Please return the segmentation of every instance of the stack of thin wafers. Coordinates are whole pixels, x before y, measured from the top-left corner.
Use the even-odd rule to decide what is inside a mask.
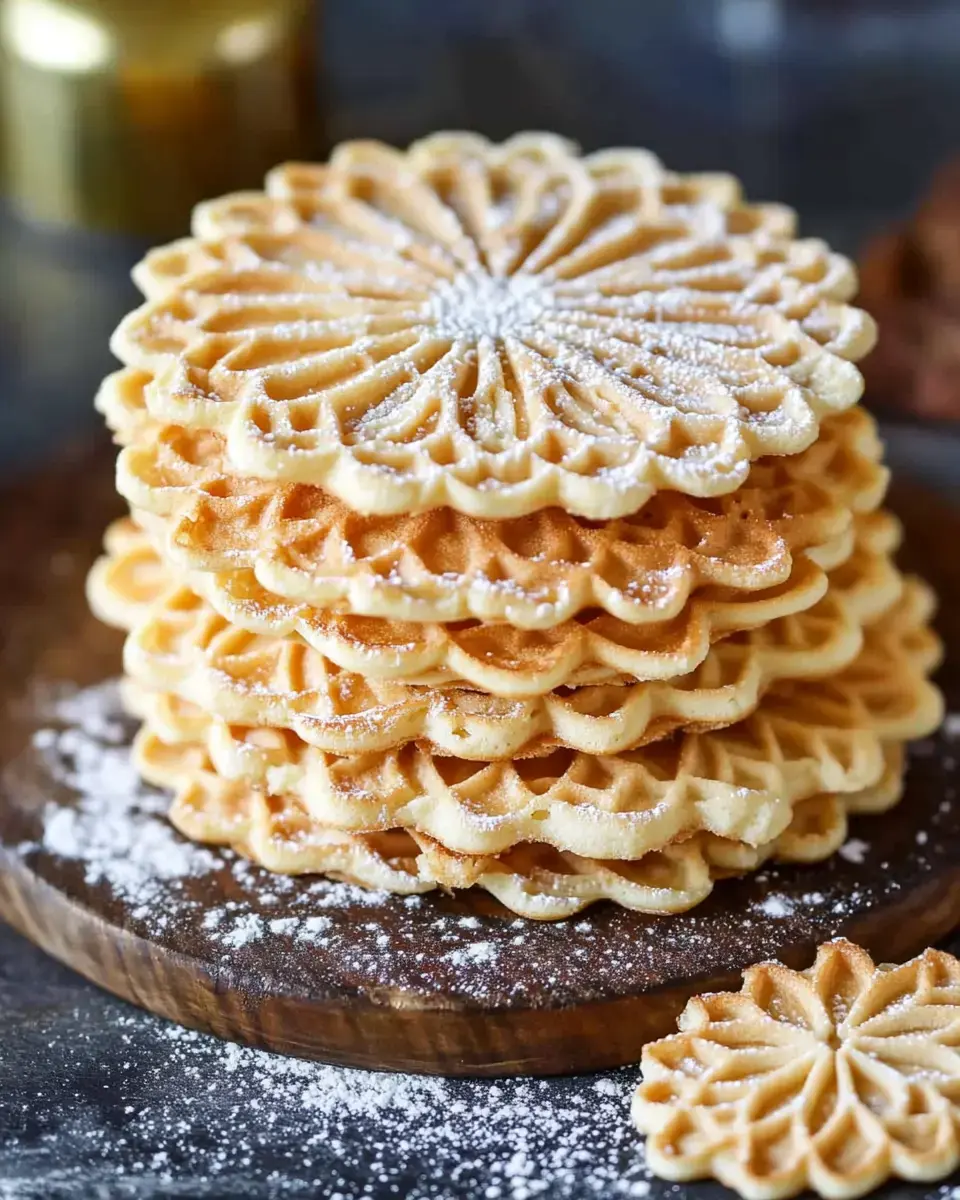
[[[929,591],[892,565],[900,527],[881,507],[887,477],[873,420],[860,408],[858,360],[873,344],[872,320],[848,304],[857,286],[852,266],[820,241],[796,239],[790,210],[746,203],[729,176],[673,174],[643,150],[582,155],[558,137],[525,134],[498,146],[469,135],[436,135],[401,152],[370,142],[343,144],[326,165],[286,165],[269,176],[265,193],[235,194],[197,209],[192,237],[150,253],[134,273],[147,301],[121,324],[112,347],[125,366],[105,381],[97,400],[121,446],[117,482],[132,515],[111,528],[88,590],[97,613],[126,631],[127,703],[144,720],[135,751],[143,776],[174,791],[171,819],[188,838],[231,846],[273,871],[322,874],[400,893],[479,887],[525,917],[563,918],[602,898],[651,914],[681,911],[705,899],[720,876],[751,871],[767,859],[822,860],[844,842],[848,813],[883,812],[900,798],[904,742],[937,726],[942,702],[927,678],[938,658]]]

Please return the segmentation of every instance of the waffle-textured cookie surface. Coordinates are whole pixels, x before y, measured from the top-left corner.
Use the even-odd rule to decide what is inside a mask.
[[[484,763],[435,755],[412,743],[387,752],[337,756],[319,751],[288,731],[230,725],[184,702],[167,707],[163,738],[168,741],[201,742],[219,774],[269,793],[296,796],[318,822],[356,831],[409,829],[428,836],[457,853],[498,854],[522,842],[536,841],[590,857],[633,859],[700,831],[758,846],[774,839],[788,826],[794,804],[820,792],[854,792],[875,785],[885,770],[884,743],[925,735],[942,719],[942,700],[924,676],[938,660],[939,643],[924,627],[930,601],[922,584],[911,583],[900,602],[867,630],[864,647],[852,665],[829,680],[776,684],[750,717],[724,730],[685,734],[611,757],[559,750],[545,757]]]
[[[881,502],[887,479],[874,422],[863,410],[855,409],[826,421],[820,440],[800,455],[758,461],[740,491],[708,502],[661,491],[639,513],[598,525],[552,508],[509,521],[480,520],[444,508],[405,517],[364,517],[318,487],[258,480],[232,471],[221,435],[171,426],[152,428],[120,453],[117,485],[141,521],[161,537],[164,551],[180,568],[221,573],[249,568],[264,589],[283,598],[350,614],[419,621],[483,620],[529,628],[550,628],[592,607],[635,625],[675,618],[697,588],[710,585],[755,591],[786,580],[795,554],[806,550],[828,567],[850,531],[852,514],[870,511]]]
[[[828,573],[807,555],[799,555],[784,583],[751,592],[719,587],[702,588],[674,619],[636,626],[591,609],[549,630],[529,630],[477,622],[427,623],[351,616],[281,599],[261,586],[250,569],[221,574],[190,572],[184,582],[230,624],[255,634],[302,641],[339,667],[372,680],[394,680],[426,686],[461,684],[507,699],[543,695],[561,687],[630,680],[672,679],[696,670],[718,640],[812,608],[828,591]],[[136,616],[125,617],[119,610],[163,568],[149,541],[129,520],[113,528],[107,541],[113,548],[90,594],[101,617],[131,629]],[[900,540],[899,524],[888,514],[879,511],[856,518],[855,536],[845,540],[832,574],[849,572],[889,595],[891,568],[886,558]]]
[[[881,812],[896,803],[900,794],[903,758],[891,747],[883,775],[875,786],[858,793],[815,796],[797,805],[789,825],[779,837],[760,848],[699,834],[633,861],[592,859],[537,843],[522,844],[499,855],[457,855],[423,834],[397,829],[375,833],[347,832],[317,823],[296,798],[264,794],[243,781],[227,781],[213,770],[201,747],[187,743],[168,744],[152,732],[138,739],[138,763],[146,778],[174,792],[170,818],[185,835],[197,841],[230,846],[270,870],[291,874],[324,874],[379,890],[404,894],[426,892],[439,886],[449,889],[481,887],[514,912],[529,919],[564,919],[605,898],[639,912],[664,915],[690,909],[706,898],[718,878],[753,870],[772,856],[787,861],[819,861],[834,852],[846,838],[848,812]]]
[[[960,1164],[960,1058],[956,1050],[960,1024],[960,963],[950,954],[930,949],[902,966],[876,966],[865,951],[841,939],[821,946],[813,967],[800,973],[772,961],[747,968],[740,993],[714,993],[692,999],[679,1019],[679,1033],[645,1046],[642,1059],[643,1081],[634,1098],[633,1118],[647,1138],[647,1160],[658,1174],[675,1181],[713,1176],[752,1200],[778,1200],[809,1189],[836,1200],[864,1195],[891,1176],[919,1182],[942,1178]]]
[[[123,363],[156,376],[146,389],[148,409],[160,421],[223,432],[235,467],[262,477],[315,483],[362,513],[407,513],[445,506],[476,516],[505,519],[554,505],[594,520],[633,513],[661,488],[706,497],[740,487],[757,456],[800,452],[816,439],[821,418],[855,404],[863,382],[854,364],[873,344],[873,320],[847,303],[857,286],[852,266],[817,240],[795,241],[783,210],[745,204],[731,179],[676,176],[643,151],[613,151],[582,157],[567,143],[548,135],[523,135],[497,147],[476,137],[446,134],[423,140],[404,153],[369,141],[341,145],[326,166],[283,166],[269,176],[265,192],[231,196],[198,208],[193,239],[151,254],[136,273],[148,301],[121,324],[111,344]]]
[[[670,734],[675,729],[715,729],[747,717],[773,683],[789,679],[822,677],[848,666],[862,647],[862,629],[897,601],[904,583],[885,552],[866,544],[833,574],[827,595],[810,609],[715,643],[700,666],[686,675],[660,681],[585,686],[527,699],[506,699],[459,687],[435,688],[374,679],[341,669],[299,638],[255,634],[231,624],[189,588],[173,582],[163,569],[149,571],[135,554],[129,555],[122,529],[109,539],[114,549],[91,575],[90,594],[96,609],[130,631],[123,656],[128,673],[149,688],[170,692],[231,723],[289,729],[316,748],[340,755],[385,750],[416,739],[436,752],[469,759],[499,759],[547,752],[559,745],[600,755],[632,749]]]

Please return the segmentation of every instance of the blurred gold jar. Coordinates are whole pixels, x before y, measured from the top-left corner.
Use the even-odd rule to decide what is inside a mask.
[[[115,229],[154,235],[181,231],[193,204],[202,198],[258,183],[266,170],[281,160],[312,155],[318,150],[314,63],[317,32],[311,0],[0,0],[0,137],[3,190],[18,212],[32,220],[60,225]]]

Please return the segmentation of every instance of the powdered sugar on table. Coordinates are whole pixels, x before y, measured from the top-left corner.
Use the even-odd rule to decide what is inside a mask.
[[[900,885],[889,872],[880,891],[861,873],[883,850],[880,836],[829,865],[805,869],[767,868],[737,888],[739,917],[710,903],[693,913],[660,921],[602,906],[556,926],[473,912],[444,897],[393,897],[329,881],[271,876],[234,855],[189,844],[165,821],[166,797],[138,781],[129,762],[130,725],[121,713],[114,683],[42,698],[42,725],[5,780],[6,791],[42,813],[35,836],[15,848],[25,865],[54,859],[84,887],[122,901],[129,929],[170,946],[186,924],[202,931],[225,975],[236,981],[269,951],[278,974],[294,959],[322,973],[336,965],[366,986],[443,989],[481,1004],[523,1004],[546,980],[554,997],[612,996],[696,953],[707,971],[733,961],[736,952],[767,958],[787,939],[838,934],[852,914],[883,903]],[[52,1021],[45,1051],[63,1066],[56,1095],[37,1092],[32,1108],[59,1105],[70,1080],[94,1081],[122,1116],[94,1123],[76,1111],[56,1131],[68,1161],[81,1162],[75,1188],[64,1178],[63,1196],[85,1196],[98,1180],[115,1195],[168,1194],[185,1173],[238,1200],[268,1182],[284,1194],[339,1198],[393,1194],[425,1199],[466,1195],[487,1200],[672,1194],[671,1187],[651,1180],[625,1115],[636,1068],[597,1077],[561,1080],[463,1081],[363,1072],[289,1059],[215,1040],[104,1000],[113,1010],[124,1061],[104,1065],[79,1013],[67,1042]],[[912,844],[898,848],[898,863],[922,872],[952,818],[952,801],[941,792]],[[0,1196],[37,1197],[36,1177],[5,1177]],[[209,904],[211,879],[224,881],[217,904]],[[926,770],[937,754],[923,756],[917,765]],[[16,1149],[17,1132],[0,1149]],[[610,947],[598,964],[597,943]]]
[[[328,880],[271,875],[234,854],[187,843],[165,819],[167,796],[139,781],[128,757],[131,725],[122,713],[117,684],[109,682],[85,690],[40,697],[43,722],[33,736],[32,756],[40,758],[49,792],[63,793],[45,804],[40,836],[18,848],[25,861],[46,853],[75,866],[87,887],[104,889],[124,903],[133,932],[175,947],[177,931],[188,926],[200,931],[221,966],[235,981],[247,970],[262,970],[265,954],[281,978],[293,954],[306,952],[316,981],[328,970],[349,971],[352,985],[446,994],[486,1005],[525,1005],[548,984],[553,1004],[619,996],[657,974],[668,977],[677,959],[698,955],[705,971],[727,968],[746,933],[756,958],[775,955],[786,934],[799,940],[815,928],[818,940],[841,933],[853,909],[846,866],[860,867],[872,852],[869,843],[851,837],[836,863],[798,870],[805,886],[796,888],[797,868],[770,868],[748,880],[727,883],[717,890],[741,889],[740,916],[735,923],[711,900],[693,912],[665,919],[645,918],[603,904],[571,922],[541,923],[470,911],[466,902],[437,895],[398,897]],[[879,891],[857,885],[856,906],[861,910],[883,902],[900,886],[890,874]],[[919,867],[936,847],[936,822],[905,853]],[[211,905],[211,887],[197,888],[198,880],[222,879],[222,899]],[[935,818],[949,820],[953,808],[945,800]]]
[[[312,1196],[335,1200],[374,1195],[429,1200],[469,1196],[490,1200],[532,1200],[536,1197],[634,1197],[670,1195],[670,1187],[650,1182],[641,1143],[626,1118],[637,1071],[625,1070],[604,1077],[546,1081],[459,1081],[335,1068],[244,1048],[174,1026],[109,1001],[115,1037],[123,1049],[103,1062],[79,1012],[69,1041],[58,1036],[53,1025],[42,1050],[60,1063],[60,1084],[31,1094],[32,1112],[70,1111],[71,1117],[52,1122],[58,1129],[25,1154],[18,1153],[19,1135],[0,1138],[0,1196],[25,1200],[54,1195],[65,1200],[104,1196]],[[53,1185],[49,1162],[69,1161],[76,1167]],[[90,1092],[101,1115],[92,1120],[89,1103],[77,1103],[77,1083]],[[4,1163],[19,1163],[17,1174],[4,1170]]]

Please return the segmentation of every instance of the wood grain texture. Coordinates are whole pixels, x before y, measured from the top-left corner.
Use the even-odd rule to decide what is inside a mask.
[[[636,1061],[644,1042],[668,1032],[689,994],[736,985],[742,966],[773,954],[797,966],[811,961],[816,944],[841,932],[866,946],[883,961],[904,958],[943,936],[960,921],[960,811],[947,801],[957,775],[949,741],[942,738],[912,764],[905,801],[890,815],[854,823],[853,833],[870,844],[860,864],[838,858],[817,866],[772,868],[754,877],[722,884],[702,907],[682,916],[649,919],[603,904],[560,926],[518,921],[486,896],[390,898],[377,904],[344,902],[326,910],[332,931],[324,946],[277,934],[228,951],[204,923],[205,914],[230,902],[266,919],[310,911],[309,881],[298,881],[270,903],[271,877],[222,856],[216,868],[163,901],[171,918],[161,932],[101,881],[88,878],[81,864],[26,845],[38,843],[45,805],[74,802],[29,743],[40,718],[23,697],[30,682],[68,680],[84,685],[117,673],[120,639],[87,615],[81,583],[105,522],[117,507],[109,486],[109,465],[102,456],[59,471],[55,483],[39,479],[4,501],[10,517],[0,533],[1,692],[9,718],[0,734],[0,753],[7,764],[0,793],[0,916],[57,958],[109,990],[163,1016],[245,1043],[343,1064],[466,1075],[549,1074],[596,1069]],[[907,523],[909,556],[938,585],[945,600],[940,624],[951,649],[945,684],[958,676],[960,564],[941,550],[960,530],[960,518],[924,494],[905,490],[894,501]],[[493,967],[465,966],[463,953],[481,942]]]

